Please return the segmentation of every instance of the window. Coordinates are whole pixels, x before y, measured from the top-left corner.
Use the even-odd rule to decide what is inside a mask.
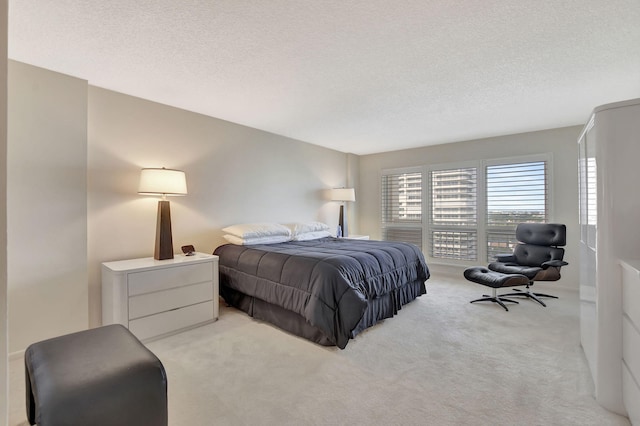
[[[546,222],[548,217],[547,210],[547,173],[545,161],[514,163],[492,165],[486,166],[486,223],[487,257],[488,262],[494,260],[496,254],[503,253],[511,253],[516,242],[515,235],[515,229],[518,223],[529,222]]]
[[[587,131],[580,140],[580,187],[581,191],[580,198],[580,212],[581,240],[590,248],[595,249],[597,244],[596,238],[597,212],[597,169],[592,131],[593,125],[592,119],[587,126]]]
[[[441,170],[434,170],[429,173],[430,192],[430,234],[429,245],[431,257],[438,258],[464,260],[477,260],[477,169],[473,167]]]
[[[403,241],[413,243],[422,249],[422,171],[412,172],[392,173],[383,175],[381,184],[382,192],[382,236],[384,240],[393,241]]]
[[[386,240],[411,242],[422,248],[424,235],[424,252],[431,258],[460,263],[482,260],[493,261],[496,254],[511,253],[516,242],[514,229],[520,222],[547,222],[549,218],[549,155],[540,155],[518,159],[482,160],[449,166],[425,167],[417,169],[383,172],[382,181],[382,238]],[[428,220],[422,221],[423,213]]]

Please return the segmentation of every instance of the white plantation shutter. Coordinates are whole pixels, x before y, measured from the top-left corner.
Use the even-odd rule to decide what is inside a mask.
[[[389,226],[384,229],[383,234],[383,240],[387,241],[391,241],[406,242],[411,243],[417,246],[422,249],[422,227],[405,227]]]
[[[443,230],[431,230],[431,237],[430,252],[432,257],[444,259],[467,260],[473,260],[477,259],[477,232],[473,231],[451,230],[447,231]]]
[[[399,241],[413,243],[422,249],[422,190],[423,174],[419,172],[412,172],[390,173],[382,176],[381,186],[382,216],[382,239],[389,241]]]
[[[511,253],[516,243],[515,230],[517,224],[525,222],[550,222],[550,190],[549,186],[552,157],[547,154],[531,156],[505,159],[481,160],[382,171],[381,181],[381,233],[384,240],[410,242],[420,247],[431,261],[463,265],[482,264],[493,261],[496,254]],[[590,214],[588,206],[581,206],[581,214]]]
[[[496,254],[509,254],[513,252],[513,249],[517,243],[517,240],[515,236],[515,227],[509,231],[487,231],[486,235],[487,239],[487,262],[494,262]]]
[[[478,221],[477,206],[477,167],[472,167],[429,171],[430,212],[429,229],[430,227],[429,250],[431,257],[437,258],[461,260],[477,260],[477,225]]]
[[[518,223],[531,222],[542,223],[547,221],[548,215],[548,192],[547,161],[541,161],[506,164],[486,166],[486,221],[487,261],[493,261],[497,253],[511,253],[516,242],[515,235],[515,229]]]

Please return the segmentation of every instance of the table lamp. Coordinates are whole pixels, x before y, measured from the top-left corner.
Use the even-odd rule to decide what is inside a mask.
[[[173,259],[173,247],[170,212],[170,204],[166,197],[169,196],[179,196],[187,194],[186,177],[184,171],[162,168],[144,168],[141,172],[138,194],[160,196],[163,198],[158,202],[158,207],[154,256],[155,260]]]
[[[339,222],[339,232],[337,233],[337,237],[343,236],[346,237],[348,236],[347,222],[344,212],[345,202],[351,202],[355,201],[355,188],[334,188],[331,192],[331,201],[339,201],[343,203],[340,205]]]

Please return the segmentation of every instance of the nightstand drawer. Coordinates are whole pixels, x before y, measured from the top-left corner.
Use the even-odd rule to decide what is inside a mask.
[[[129,298],[129,318],[130,320],[182,307],[199,303],[205,301],[209,301],[213,299],[213,283],[210,281],[177,288],[134,296]]]
[[[162,335],[168,333],[205,322],[214,320],[213,305],[210,301],[174,310],[129,321],[129,330],[141,340]]]
[[[130,273],[128,277],[128,294],[131,296],[163,290],[191,284],[199,283],[213,280],[213,269],[210,262],[194,264],[175,266],[168,268],[162,268],[146,271]]]

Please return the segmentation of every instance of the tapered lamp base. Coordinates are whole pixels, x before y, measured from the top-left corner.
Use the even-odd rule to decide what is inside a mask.
[[[343,237],[347,237],[348,235],[347,222],[344,212],[344,205],[340,205],[339,220],[339,225],[342,231],[342,235]]]
[[[155,245],[154,255],[154,259],[159,260],[174,259],[171,224],[170,205],[169,201],[162,200],[158,202],[158,208]]]

